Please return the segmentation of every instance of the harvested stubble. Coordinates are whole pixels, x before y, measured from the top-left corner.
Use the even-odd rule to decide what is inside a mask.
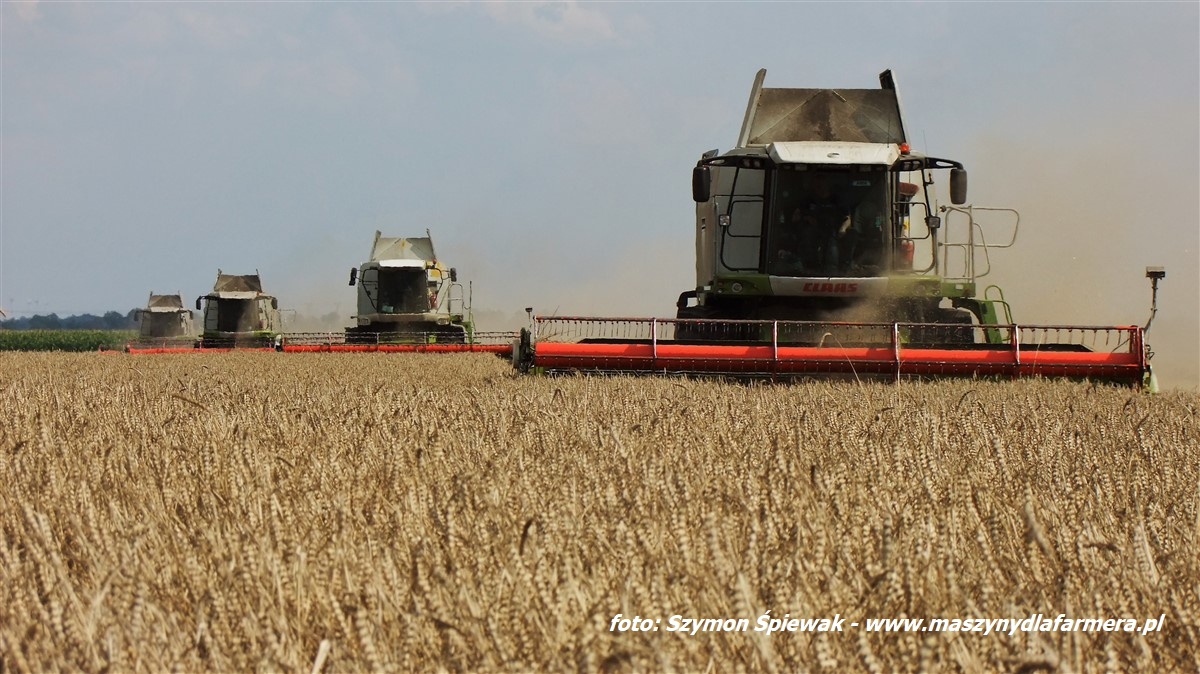
[[[968,671],[1194,671],[1200,667],[1200,513],[1200,424],[1196,394],[1145,395],[1124,389],[1052,382],[764,385],[650,378],[518,377],[492,356],[233,354],[138,357],[91,354],[0,354],[0,484],[0,655],[3,671],[310,670],[317,658],[323,671],[384,670]],[[928,633],[755,634],[752,626],[766,608],[776,617],[944,617],[1024,617],[1036,613],[1082,617],[1167,617],[1158,633],[1052,633],[1004,635]],[[752,631],[681,636],[664,630],[671,615],[748,619]],[[662,619],[660,632],[612,633],[607,626],[615,613]]]

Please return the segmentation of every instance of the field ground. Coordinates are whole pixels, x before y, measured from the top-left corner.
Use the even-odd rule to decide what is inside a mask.
[[[518,378],[502,360],[483,355],[201,354],[171,356],[0,353],[0,671],[311,671],[634,671],[1107,672],[1200,670],[1200,401],[1193,392],[1149,396],[1126,389],[1042,381],[771,385],[646,378]],[[1161,629],[1144,635],[1121,632],[869,632],[861,627],[830,633],[754,632],[765,610],[779,618],[1028,618],[1164,618]],[[668,633],[672,616],[749,619],[747,632]],[[611,632],[616,613],[661,620],[658,632]]]

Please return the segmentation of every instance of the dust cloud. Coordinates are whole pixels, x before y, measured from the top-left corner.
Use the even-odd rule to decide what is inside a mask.
[[[284,330],[288,332],[312,332],[341,331],[352,324],[351,317],[356,313],[356,289],[348,285],[349,270],[362,262],[369,251],[371,232],[367,232],[359,241],[349,241],[327,237],[285,250],[283,255],[272,260],[261,270],[264,290],[278,298]]]
[[[981,287],[992,282],[1002,287],[1019,324],[1144,325],[1150,315],[1151,285],[1145,274],[1146,266],[1165,266],[1168,275],[1160,284],[1157,315],[1146,338],[1157,353],[1152,362],[1162,387],[1196,390],[1200,382],[1200,205],[1195,187],[1200,182],[1195,139],[1165,138],[1163,129],[1193,128],[1177,117],[1188,112],[1159,111],[1163,119],[1145,121],[1142,134],[1125,154],[1117,146],[1129,140],[1106,138],[1103,131],[1114,127],[1101,118],[1054,134],[1035,128],[1025,141],[987,137],[980,139],[974,155],[981,158],[971,169],[971,200],[974,204],[1017,208],[1021,215],[1019,234],[1014,248],[991,251],[992,274],[981,279]]]
[[[674,317],[676,300],[681,292],[695,288],[694,238],[692,225],[689,221],[674,239],[649,238],[614,252],[608,264],[584,278],[563,278],[552,284],[544,284],[528,295],[528,303],[517,306],[533,306],[535,314],[568,316]]]

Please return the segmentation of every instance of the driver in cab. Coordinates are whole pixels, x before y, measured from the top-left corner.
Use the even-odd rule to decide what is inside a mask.
[[[799,267],[802,273],[821,273],[831,275],[841,267],[839,244],[851,227],[851,209],[835,195],[826,176],[817,175],[813,177],[806,194],[796,206],[789,219],[790,227],[778,256],[783,265],[794,270]]]

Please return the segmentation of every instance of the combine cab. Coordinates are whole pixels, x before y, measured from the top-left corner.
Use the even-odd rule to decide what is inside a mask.
[[[203,331],[200,343],[201,348],[245,348],[249,347],[272,348],[280,332],[280,318],[277,299],[264,293],[261,279],[258,273],[251,275],[230,275],[219,270],[212,292],[196,299],[196,310],[203,310]]]
[[[692,188],[696,209],[696,288],[679,295],[676,319],[539,318],[523,336],[514,357],[519,368],[776,375],[815,374],[906,376],[983,375],[1095,378],[1140,384],[1150,373],[1141,327],[1041,327],[1016,325],[999,288],[978,282],[990,272],[990,252],[1014,245],[1020,219],[1016,210],[966,205],[967,174],[961,163],[916,152],[910,147],[893,73],[881,73],[879,89],[764,89],[764,69],[756,76],[736,148],[724,153],[704,152],[693,171]],[[936,174],[948,174],[950,205],[938,204],[934,186]]]

